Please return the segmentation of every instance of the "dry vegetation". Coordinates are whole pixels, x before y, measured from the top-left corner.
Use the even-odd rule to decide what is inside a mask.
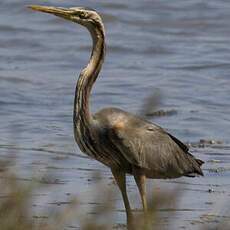
[[[76,200],[70,198],[70,201],[66,208],[58,208],[49,212],[47,218],[41,219],[34,218],[31,214],[32,195],[34,190],[38,189],[39,185],[36,183],[26,183],[16,179],[16,176],[10,173],[7,166],[8,162],[0,162],[0,184],[1,188],[0,203],[0,229],[3,230],[50,230],[65,229],[66,223],[74,219],[79,222],[82,230],[93,230],[97,229],[104,230],[115,228],[116,229],[125,229],[125,225],[116,226],[112,226],[111,219],[106,217],[110,214],[111,215],[114,204],[111,201],[111,197],[115,194],[111,191],[105,191],[105,206],[99,208],[97,207],[90,211],[95,214],[90,216],[83,216]],[[144,230],[157,229],[161,229],[162,218],[161,214],[162,212],[157,211],[167,204],[171,203],[171,206],[176,207],[178,197],[178,190],[170,194],[168,193],[154,194],[154,202],[152,202],[150,197],[149,203],[150,205],[150,210],[147,218],[143,216],[142,212],[136,212],[135,223],[135,230],[144,229]],[[211,226],[204,226],[203,230],[210,229],[227,230],[230,225],[229,219],[219,221],[219,225],[212,228]],[[168,217],[168,222],[173,221],[173,214]],[[94,193],[96,199],[97,194],[98,191]],[[98,186],[98,190],[101,190],[101,186]]]

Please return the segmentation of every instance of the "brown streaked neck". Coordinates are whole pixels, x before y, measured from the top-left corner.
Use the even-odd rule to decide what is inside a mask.
[[[92,121],[92,116],[90,112],[90,93],[93,85],[101,69],[104,60],[105,52],[104,32],[104,28],[102,23],[98,22],[97,24],[87,26],[92,38],[93,44],[90,60],[87,66],[82,71],[77,82],[75,93],[74,109],[73,118],[74,122],[74,126],[76,129],[76,125],[79,121],[86,127],[88,127]]]

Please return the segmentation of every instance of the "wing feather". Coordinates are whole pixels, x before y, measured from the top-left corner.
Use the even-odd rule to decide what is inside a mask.
[[[143,168],[147,170],[152,171],[153,176],[162,177],[175,177],[183,175],[187,175],[191,173],[195,173],[202,174],[202,173],[196,160],[188,151],[188,147],[176,138],[170,134],[166,132],[161,128],[153,124],[148,124],[139,127],[131,126],[127,126],[120,129],[113,129],[114,137],[114,144],[116,145],[127,161],[136,166]]]
[[[114,108],[106,108],[95,114],[95,120],[100,124],[99,127],[108,131],[106,136],[111,144],[123,157],[123,161],[131,165],[140,167],[147,170],[151,175],[148,177],[157,178],[166,178],[183,176],[188,176],[195,173],[203,175],[200,166],[203,162],[192,155],[188,151],[188,147],[176,138],[157,125],[124,111]],[[111,146],[107,146],[108,149],[111,149]]]

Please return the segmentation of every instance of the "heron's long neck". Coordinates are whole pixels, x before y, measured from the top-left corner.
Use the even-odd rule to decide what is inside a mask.
[[[87,66],[82,71],[79,78],[76,86],[74,106],[74,118],[73,116],[75,127],[77,122],[82,122],[84,126],[88,126],[92,120],[92,116],[90,112],[90,104],[89,102],[90,94],[93,84],[95,81],[99,73],[104,59],[105,51],[104,36],[104,32],[103,25],[100,24],[96,27],[89,28],[89,30],[91,34],[93,42],[93,46],[91,55],[90,60]]]

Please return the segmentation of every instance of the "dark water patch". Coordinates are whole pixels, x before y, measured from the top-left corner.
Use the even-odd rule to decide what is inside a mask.
[[[215,149],[226,150],[230,150],[230,146],[228,145],[217,145],[219,146],[214,145],[211,147]]]
[[[0,24],[0,31],[6,35],[5,33],[11,33],[9,34],[16,33],[31,33],[33,30],[30,29],[25,27],[22,27],[11,25]]]
[[[118,10],[125,10],[129,8],[129,5],[124,3],[120,3],[119,1],[119,3],[109,2],[103,2],[102,4],[103,8],[107,9],[106,8],[114,10],[120,9]]]
[[[212,164],[219,163],[217,164],[221,163],[224,163],[224,161],[222,160],[213,159],[206,161],[209,163],[214,163]]]
[[[52,205],[61,206],[65,205],[69,205],[73,203],[72,201],[57,201],[55,202],[49,202],[48,204]]]
[[[67,27],[59,26],[61,20],[59,19],[55,19],[58,21],[55,21],[55,25],[57,25],[57,28],[56,26],[54,27],[50,26],[50,27],[43,26],[45,27],[35,27],[37,28],[32,27],[28,30],[32,30],[27,34],[33,33],[33,36],[36,35],[36,37],[40,38],[47,34],[49,34],[51,37],[60,34],[58,35],[69,34],[73,34],[73,32],[72,28]],[[48,25],[49,25],[46,21],[45,23]],[[46,45],[44,44],[43,44],[44,46]]]
[[[55,156],[50,159],[52,159],[56,161],[62,161],[67,159],[70,158],[66,155],[67,156]]]
[[[37,60],[41,60],[38,58],[33,56],[33,57],[28,55],[18,54],[19,55],[15,55],[14,57],[6,55],[3,57],[4,56],[0,56],[0,61],[4,61],[5,62],[7,58],[8,63],[13,63],[14,65],[17,60],[17,63],[28,62],[33,63],[33,62],[37,63],[39,61]],[[20,68],[18,65],[17,68]]]
[[[28,182],[32,182],[32,179],[31,178],[27,178],[17,177],[13,178],[2,176],[0,174],[0,179],[6,179],[10,181],[10,180],[14,180]]]
[[[74,226],[66,226],[66,229],[74,229],[77,230],[75,229],[80,230],[80,227]]]
[[[116,82],[116,84],[108,82],[106,85],[107,87],[117,89],[121,87],[126,87],[127,88],[136,86],[135,85],[135,83],[129,82]]]
[[[102,92],[97,92],[97,94],[95,95],[100,96],[117,96],[123,94],[119,92],[108,92],[106,88],[106,90]],[[124,93],[125,95],[125,92]]]
[[[158,46],[149,46],[151,47],[147,47],[145,50],[144,49],[142,53],[146,55],[170,55],[174,53],[173,51],[168,48],[164,48],[162,45],[162,47]]]
[[[44,166],[48,164],[47,162],[35,161],[36,162],[32,162],[31,165],[42,166]]]
[[[207,69],[211,71],[213,69],[226,68],[224,67],[230,68],[230,67],[229,63],[213,63],[207,64],[203,63],[205,64],[191,65],[183,66],[183,65],[172,67],[167,67],[167,69],[179,69],[193,71],[199,71]]]
[[[119,224],[115,224],[113,227],[113,229],[114,229],[123,230],[121,229],[125,230],[127,229],[127,228],[126,224],[125,224],[117,223]]]
[[[202,154],[206,155],[213,156],[221,156],[226,157],[224,156],[229,156],[229,152],[219,152],[213,151],[215,152],[211,151],[213,152],[210,151],[205,152]],[[200,147],[203,148],[205,147]],[[212,146],[211,148],[213,148]]]
[[[178,111],[177,113],[177,110],[173,109],[171,110],[161,110],[149,112],[145,113],[145,116],[150,117],[157,117],[168,116],[172,116],[177,115]]]
[[[92,47],[90,46],[92,45],[83,45],[79,47],[78,50],[79,51],[85,51],[90,52]]]
[[[51,169],[52,170],[71,170],[74,168],[69,168],[58,166],[52,166],[50,165],[45,168],[49,170]]]
[[[46,153],[56,154],[59,155],[74,156],[82,158],[88,158],[87,156],[75,153],[59,151],[51,150],[43,148],[27,148],[18,146],[6,145],[0,145],[0,149],[14,150],[23,151],[32,151]]]
[[[177,208],[173,209],[175,208],[170,208],[164,209],[160,208],[162,209],[157,209],[157,211],[164,212],[194,212],[199,211],[197,212],[201,211],[202,212],[206,210],[207,209],[191,209],[187,208],[186,210],[186,208],[182,209]]]
[[[53,185],[63,185],[67,183],[68,182],[67,180],[63,180],[56,178],[46,177],[45,177],[41,178],[41,179],[36,182],[38,182],[42,184]]]
[[[215,168],[210,168],[205,170],[209,170],[207,171],[214,173],[224,173],[228,171],[230,171],[230,167],[219,167]]]
[[[132,69],[133,73],[135,72],[133,71],[138,71],[139,72],[143,67],[140,65],[133,63],[125,64],[125,63],[120,65],[117,67],[124,69],[124,70],[128,70]],[[134,87],[137,87],[139,86],[136,86],[136,83]]]
[[[74,167],[70,167],[54,166],[50,165],[46,167],[46,169],[51,170],[73,170],[82,171],[89,172],[93,172],[97,173],[98,171],[98,169],[86,168]],[[100,170],[100,172],[105,172],[107,171]]]
[[[77,167],[79,168],[75,168],[80,171],[94,172],[96,172],[94,171],[98,172],[98,169],[88,168],[83,168]],[[108,172],[105,170],[101,170],[100,168],[100,172]]]
[[[24,48],[25,49],[31,49],[40,48],[44,47],[44,46],[37,42],[30,40],[26,38],[20,39],[22,38],[12,38],[10,39],[6,39],[0,40],[0,48],[7,48],[16,49],[14,48],[20,49]],[[34,58],[37,58],[34,55],[30,57],[30,58],[32,62]],[[17,59],[21,59],[21,57],[17,57]],[[26,58],[26,55],[23,57]],[[38,59],[37,60],[38,62]]]
[[[1,76],[0,74],[0,81],[4,81],[12,83],[20,84],[20,83],[24,84],[25,83],[33,83],[31,80],[19,77],[7,76]]]
[[[228,146],[224,146],[224,144],[222,140],[206,139],[201,139],[197,142],[193,142],[189,143],[186,144],[190,147],[197,148],[205,148],[210,147],[215,148],[224,149]]]
[[[33,218],[36,219],[48,219],[49,217],[50,216],[46,216],[42,215],[44,216],[38,215],[40,216],[36,215],[33,215]]]
[[[113,24],[118,21],[119,18],[117,16],[110,14],[104,13],[100,16],[102,16],[102,19],[106,22],[104,23],[109,23]]]
[[[167,183],[169,183],[178,184],[186,187],[191,185],[192,187],[196,186],[197,187],[206,187],[210,186],[215,187],[220,187],[229,186],[230,184],[210,184],[207,182],[204,183],[203,181],[199,183],[195,183],[187,181],[183,181],[169,180],[165,180],[162,182]]]
[[[11,106],[9,107],[14,106],[26,106],[24,107],[30,106],[34,106],[34,103],[33,102],[29,102],[15,101],[11,101],[5,100],[7,101],[1,101],[0,99],[0,105],[5,106]],[[16,113],[17,109],[13,110],[11,110],[12,112],[15,111]],[[39,105],[38,103],[37,105]]]
[[[190,188],[185,188],[182,190],[189,192],[193,192],[208,193],[223,194],[225,193],[225,190],[215,190],[211,188],[212,189],[208,188],[210,189],[202,189],[196,188],[198,189]]]
[[[129,54],[131,53],[136,54],[134,53],[138,53],[138,49],[134,49],[130,48],[120,45],[119,46],[117,45],[109,45],[108,48],[109,52],[112,52],[113,54],[117,54],[115,53],[120,54],[129,53]]]

